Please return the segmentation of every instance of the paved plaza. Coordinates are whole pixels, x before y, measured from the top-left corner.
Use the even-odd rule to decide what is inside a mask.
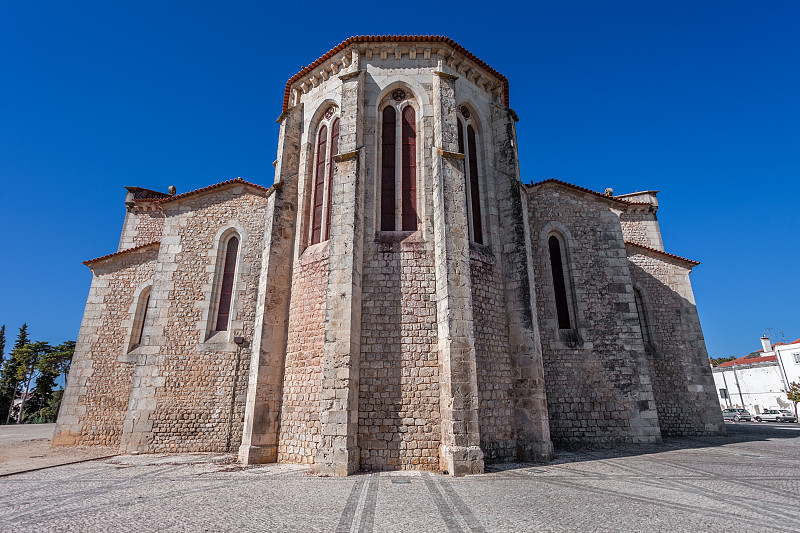
[[[798,424],[728,423],[729,437],[670,440],[663,445],[626,447],[614,450],[558,451],[558,459],[546,465],[518,464],[491,465],[488,474],[458,478],[419,472],[367,473],[346,478],[326,478],[310,475],[308,468],[284,464],[243,467],[226,454],[203,454],[122,456],[59,466],[0,477],[0,531],[30,532],[53,531],[95,532],[116,531],[365,531],[439,532],[522,531],[694,531],[800,531],[800,428]]]

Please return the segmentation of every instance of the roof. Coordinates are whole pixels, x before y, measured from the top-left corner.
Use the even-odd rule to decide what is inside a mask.
[[[525,185],[528,188],[533,188],[542,186],[548,184],[554,184],[589,194],[614,202],[620,203],[626,205],[651,205],[647,202],[633,202],[614,196],[609,196],[599,192],[560,180],[554,178],[550,178],[541,181]]]
[[[689,263],[693,266],[701,264],[699,261],[696,261],[673,254],[636,243],[635,242],[625,241],[625,244],[638,248],[642,249],[674,259]]]
[[[351,37],[340,43],[312,63],[302,69],[288,80],[286,85],[282,110],[288,111],[291,85],[341,51],[352,44],[365,43],[392,42],[423,43],[441,43],[446,44],[465,55],[501,81],[503,85],[503,93],[505,105],[509,107],[509,83],[507,78],[453,40],[444,36],[422,35],[362,35]]]
[[[720,364],[717,368],[722,367],[728,367],[739,366],[745,364],[751,364],[765,362],[775,361],[777,360],[776,356],[755,356],[753,355],[761,352],[754,352],[754,353],[737,359]]]
[[[167,203],[211,190],[237,184],[248,186],[267,193],[270,189],[244,180],[241,178],[236,178],[225,181],[178,195],[156,200],[156,203],[161,204]]]
[[[148,243],[135,247],[109,254],[85,261],[81,264],[87,265],[87,266],[96,262],[123,255],[128,254],[132,252],[140,250],[153,246],[160,246],[160,241],[155,241]]]

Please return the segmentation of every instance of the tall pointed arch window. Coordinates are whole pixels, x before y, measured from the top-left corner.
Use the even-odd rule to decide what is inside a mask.
[[[418,227],[417,192],[417,129],[416,110],[403,89],[396,89],[391,94],[391,99],[382,109],[380,115],[381,119],[380,212],[380,231],[416,231]]]
[[[551,270],[556,308],[557,319],[559,329],[570,329],[572,328],[569,306],[569,297],[566,282],[564,263],[562,252],[561,241],[555,235],[551,235],[548,239],[548,244]]]
[[[217,313],[215,331],[227,331],[229,326],[234,287],[235,276],[239,247],[239,239],[235,236],[231,236],[224,247],[224,255],[222,267],[221,279],[219,285]]]
[[[476,139],[476,125],[472,119],[470,110],[465,106],[460,106],[460,116],[457,120],[458,148],[460,153],[465,154],[465,186],[469,232],[472,241],[480,244],[484,244],[481,210],[481,204],[478,143]]]
[[[308,240],[309,246],[329,239],[330,235],[333,179],[334,167],[334,156],[338,154],[339,134],[339,119],[336,106],[330,106],[326,110],[317,131],[314,147],[314,154],[311,185],[311,203]]]

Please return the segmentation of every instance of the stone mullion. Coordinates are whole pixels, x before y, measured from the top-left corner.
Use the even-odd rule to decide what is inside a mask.
[[[264,241],[254,330],[251,342],[251,361],[242,440],[239,450],[239,460],[246,464],[273,462],[277,461],[277,452],[281,394],[288,330],[289,298],[291,287],[294,240],[294,222],[298,206],[299,157],[302,120],[302,106],[298,105],[286,111],[281,117],[281,125],[278,164],[275,174],[276,191],[269,197],[266,211]]]
[[[361,325],[361,294],[363,251],[363,200],[364,190],[362,169],[364,72],[358,70],[356,61],[356,71],[342,75],[339,153],[334,159],[333,189],[325,327],[325,337],[323,350],[320,419],[320,444],[315,456],[315,472],[326,475],[348,475],[356,472],[359,466],[358,431],[358,396]]]
[[[455,87],[456,76],[437,71],[433,77],[434,119],[434,142],[438,150],[433,169],[434,195],[434,244],[435,250],[439,365],[440,369],[440,407],[442,430],[440,453],[441,468],[453,475],[483,473],[483,454],[480,448],[480,436],[478,416],[478,397],[469,256],[469,238],[465,189],[464,155],[457,153],[457,133]]]
[[[501,226],[500,236],[501,264],[504,271],[505,296],[509,320],[509,350],[514,371],[512,396],[514,412],[514,428],[517,445],[518,459],[522,461],[546,461],[552,458],[553,450],[550,435],[540,337],[537,320],[534,314],[536,309],[535,285],[530,232],[525,194],[521,187],[518,170],[515,129],[511,110],[503,106],[493,106],[492,113],[493,136],[497,144],[493,177],[498,196],[499,222]]]

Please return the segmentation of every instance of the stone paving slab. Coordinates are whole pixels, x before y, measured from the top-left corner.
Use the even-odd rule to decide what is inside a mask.
[[[625,447],[621,449],[561,451],[557,460],[545,465],[516,463],[491,465],[489,474],[456,478],[422,472],[392,472],[366,473],[344,478],[313,476],[308,467],[288,464],[242,466],[226,454],[138,455],[63,466],[0,478],[4,496],[0,501],[0,531],[138,531],[312,531],[339,532],[400,531],[406,532],[581,531],[593,532],[642,531],[688,532],[709,531],[800,532],[800,427],[796,424],[729,424],[729,438],[669,440],[665,445]]]

